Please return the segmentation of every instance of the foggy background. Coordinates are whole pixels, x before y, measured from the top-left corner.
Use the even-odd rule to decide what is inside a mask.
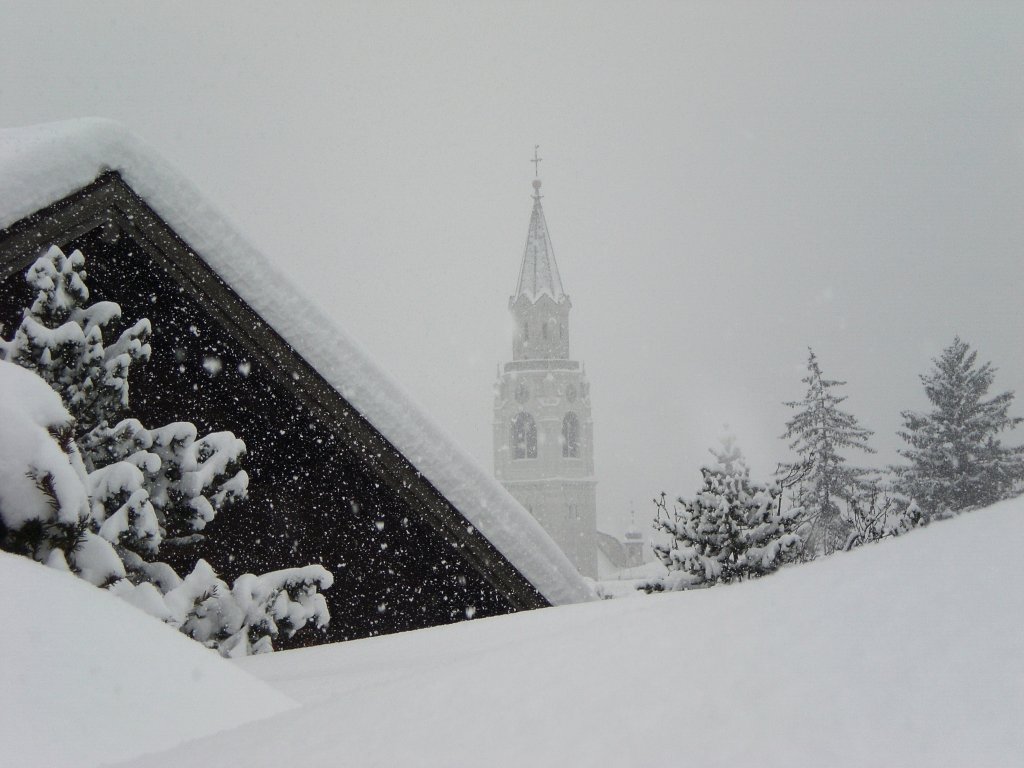
[[[957,333],[999,367],[994,391],[1024,391],[1024,324],[1020,316],[1024,260],[1024,3],[570,4],[382,3],[336,4],[188,3],[177,4],[0,2],[5,33],[0,52],[0,127],[91,115],[118,119],[168,159],[375,358],[480,463],[491,470],[492,387],[498,365],[512,356],[507,301],[515,286],[530,214],[533,146],[540,143],[544,206],[563,282],[573,302],[570,341],[592,384],[600,527],[621,534],[633,505],[644,529],[655,493],[691,494],[700,483],[698,469],[728,423],[760,479],[790,455],[779,437],[791,412],[781,401],[802,398],[808,344],[814,347],[827,377],[848,380],[846,407],[875,432],[872,466],[895,461],[900,409],[927,407],[918,376]]]

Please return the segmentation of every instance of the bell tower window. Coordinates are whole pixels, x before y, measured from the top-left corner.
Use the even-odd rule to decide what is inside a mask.
[[[580,454],[579,421],[575,413],[570,412],[565,415],[563,420],[562,431],[562,455],[566,458],[579,458]]]
[[[535,421],[529,413],[521,412],[514,419],[511,428],[511,442],[513,459],[517,460],[537,458],[537,431]]]

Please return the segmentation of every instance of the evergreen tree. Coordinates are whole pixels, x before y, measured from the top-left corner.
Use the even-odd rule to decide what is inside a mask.
[[[797,412],[787,423],[783,439],[791,440],[789,447],[799,456],[798,461],[780,466],[780,472],[800,475],[794,491],[794,503],[802,509],[802,534],[805,540],[805,556],[813,557],[819,554],[828,554],[843,547],[853,531],[848,510],[850,503],[868,487],[867,470],[850,466],[840,451],[851,448],[868,453],[875,452],[866,442],[873,432],[860,426],[856,418],[838,407],[847,399],[834,391],[847,382],[824,379],[815,353],[810,348],[806,375],[802,380],[808,387],[804,399],[784,404]]]
[[[128,406],[128,371],[132,362],[149,360],[151,350],[147,342],[151,332],[149,320],[142,319],[122,332],[116,342],[108,346],[104,344],[103,332],[121,317],[120,307],[111,301],[88,304],[89,291],[86,285],[85,258],[79,250],[67,256],[54,246],[27,271],[26,282],[37,291],[33,305],[24,311],[22,320],[11,342],[0,341],[0,357],[33,370],[59,394],[74,420],[76,438],[114,421]]]
[[[742,454],[731,440],[727,440],[720,451],[712,450],[718,466],[702,468],[703,488],[694,499],[678,499],[677,505],[669,511],[664,493],[655,501],[658,511],[653,527],[671,537],[667,544],[654,544],[655,553],[669,571],[668,577],[640,585],[647,591],[678,590],[756,578],[775,571],[802,543],[795,531],[799,510],[781,511],[781,492],[777,486],[752,483]]]
[[[990,363],[977,366],[977,353],[957,336],[934,362],[934,369],[920,377],[933,410],[923,413],[903,411],[904,429],[897,433],[909,446],[898,451],[910,463],[894,467],[897,489],[918,504],[927,519],[993,503],[1014,494],[1015,484],[1024,478],[1024,446],[1004,446],[999,436],[1024,420],[1008,414],[1015,393],[1009,391],[987,398],[996,370]]]
[[[116,342],[106,347],[103,336],[121,316],[120,306],[109,301],[89,305],[84,256],[78,250],[67,256],[55,245],[28,270],[27,280],[37,293],[11,340],[0,340],[0,398],[17,413],[18,403],[34,403],[29,415],[38,419],[21,425],[13,416],[0,421],[0,443],[41,445],[45,460],[11,451],[8,463],[16,478],[0,488],[0,547],[73,571],[121,596],[227,656],[272,650],[273,638],[289,637],[311,620],[321,627],[329,621],[326,603],[317,590],[331,586],[332,575],[319,565],[239,577],[230,589],[202,559],[184,579],[157,558],[162,545],[189,546],[220,510],[245,498],[249,478],[238,466],[246,445],[229,431],[200,436],[191,422],[177,422],[149,430],[128,414],[128,375],[131,364],[149,359],[150,322],[144,318],[120,334]],[[11,362],[29,370],[37,387],[10,373]],[[38,386],[51,397],[60,396],[55,408],[38,394]],[[34,484],[36,491],[19,490],[26,480]],[[40,402],[47,418],[38,420]]]
[[[199,437],[195,426],[185,421],[147,430],[137,419],[122,419],[130,405],[128,377],[132,363],[149,360],[151,323],[143,318],[122,332],[109,347],[104,340],[121,317],[120,307],[111,301],[90,304],[84,255],[78,250],[67,256],[55,246],[29,268],[25,279],[37,293],[10,342],[0,341],[0,357],[34,371],[58,393],[73,418],[73,435],[90,478],[93,521],[107,532],[117,544],[147,559],[161,545],[192,542],[217,513],[246,495],[248,475],[237,467],[246,445],[228,431]]]

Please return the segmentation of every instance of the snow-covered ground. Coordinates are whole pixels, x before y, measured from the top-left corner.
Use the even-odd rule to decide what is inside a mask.
[[[1024,565],[1018,551],[1024,532],[1024,499],[1018,499],[849,553],[784,571],[763,580],[707,590],[582,604],[231,662],[301,703],[302,707],[127,763],[140,768],[189,765],[418,766],[739,766],[1013,766],[1024,756]],[[20,708],[14,719],[40,728],[43,714]],[[40,680],[46,695],[61,696],[51,671]],[[194,718],[193,703],[172,699],[182,718]],[[119,722],[123,711],[104,698],[108,722]],[[50,725],[52,740],[67,738],[60,725]]]
[[[287,696],[221,659],[218,655],[120,599],[71,574],[43,566],[27,558],[0,552],[0,601],[5,623],[0,636],[0,765],[83,768],[168,748],[182,741],[283,712],[297,705]]]

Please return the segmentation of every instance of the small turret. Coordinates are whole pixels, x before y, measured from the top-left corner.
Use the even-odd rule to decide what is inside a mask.
[[[635,510],[631,509],[631,523],[629,529],[625,532],[623,546],[627,559],[628,567],[640,566],[643,562],[643,551],[644,541],[643,534],[637,529],[636,522],[636,515]]]

